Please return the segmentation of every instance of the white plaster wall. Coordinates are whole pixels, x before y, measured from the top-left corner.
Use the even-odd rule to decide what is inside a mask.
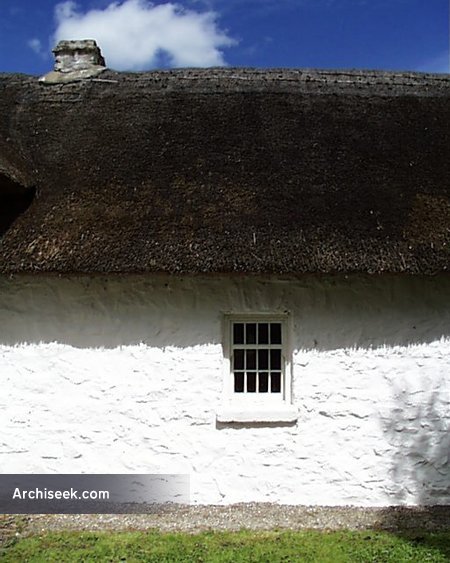
[[[184,277],[68,278],[36,276],[0,278],[0,472],[5,473],[190,473],[192,502],[205,504],[256,501],[316,505],[373,505],[450,503],[450,278],[373,277],[277,279]],[[294,402],[300,411],[297,425],[216,425],[215,416],[221,401],[222,381],[221,312],[267,311],[289,309],[294,319]]]

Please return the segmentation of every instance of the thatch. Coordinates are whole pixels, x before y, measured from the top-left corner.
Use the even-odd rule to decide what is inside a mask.
[[[450,270],[450,77],[438,75],[361,72],[325,72],[278,70],[208,69],[129,74],[106,71],[98,78],[68,84],[44,85],[33,77],[0,74],[0,196],[15,187],[32,197],[32,186],[37,191],[33,203],[8,212],[11,219],[0,242],[0,272],[167,272],[174,273],[227,272],[270,273],[401,272],[430,274]]]

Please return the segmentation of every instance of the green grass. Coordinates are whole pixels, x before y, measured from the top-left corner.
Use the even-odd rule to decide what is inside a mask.
[[[262,562],[272,563],[281,562],[357,563],[450,562],[450,532],[414,534],[410,536],[368,531],[358,532],[283,531],[263,532],[208,532],[194,535],[180,533],[172,534],[151,531],[147,532],[63,532],[11,539],[0,554],[2,562],[106,562],[113,561],[140,562],[215,562],[219,563]]]

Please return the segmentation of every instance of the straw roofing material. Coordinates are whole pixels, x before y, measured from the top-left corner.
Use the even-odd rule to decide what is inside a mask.
[[[0,245],[0,272],[119,273],[132,272],[207,273],[222,272],[280,274],[363,272],[367,273],[398,272],[430,274],[450,269],[450,76],[405,73],[300,71],[292,70],[207,69],[130,74],[107,71],[98,78],[68,84],[44,85],[33,77],[0,74],[0,205],[10,210]],[[30,198],[18,210],[11,211],[11,185]]]

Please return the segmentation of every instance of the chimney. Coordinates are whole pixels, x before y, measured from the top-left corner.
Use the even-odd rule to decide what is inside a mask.
[[[53,50],[55,57],[55,63],[54,70],[39,79],[46,83],[63,83],[81,80],[94,77],[106,70],[105,61],[95,40],[61,40]]]

